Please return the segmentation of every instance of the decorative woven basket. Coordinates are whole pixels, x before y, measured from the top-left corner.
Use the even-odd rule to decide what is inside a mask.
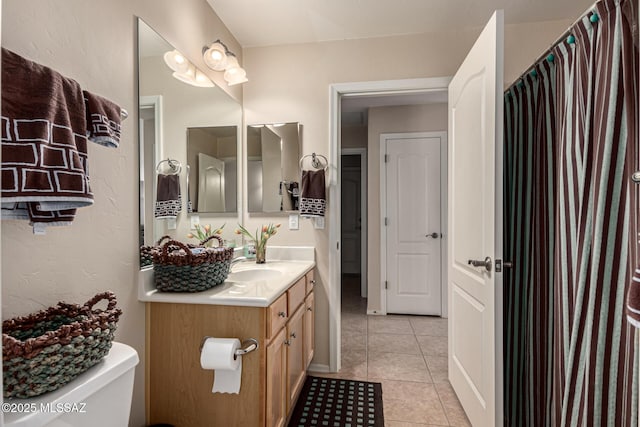
[[[59,388],[102,360],[105,355],[109,352],[121,311],[116,305],[116,296],[111,292],[105,292],[96,295],[82,306],[60,302],[56,306],[25,316],[3,321],[3,367],[4,397],[15,397],[24,398],[33,397]],[[108,300],[107,310],[93,309],[94,305],[104,299]]]
[[[153,265],[153,252],[161,252],[162,248],[161,246],[163,241],[166,239],[171,239],[171,236],[165,235],[158,240],[154,246],[148,245],[144,245],[140,247],[140,268]]]
[[[165,243],[160,252],[153,252],[154,277],[156,288],[163,292],[199,292],[204,291],[222,283],[226,280],[233,255],[233,248],[224,248],[222,239],[218,236],[214,235],[203,241],[201,246],[213,239],[218,240],[219,248],[205,248],[201,247],[194,251],[179,241],[171,240]],[[182,250],[173,250],[177,247]]]

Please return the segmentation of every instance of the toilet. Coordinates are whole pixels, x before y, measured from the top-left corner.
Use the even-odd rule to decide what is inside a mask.
[[[128,345],[114,342],[107,356],[100,362],[58,390],[28,399],[5,399],[3,408],[4,416],[4,425],[8,427],[73,427],[77,426],[106,427],[124,427],[128,426],[132,398],[135,366],[139,363],[138,353]]]

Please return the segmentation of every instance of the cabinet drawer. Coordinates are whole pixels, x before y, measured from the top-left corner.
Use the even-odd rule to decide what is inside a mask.
[[[313,269],[307,273],[305,277],[306,277],[306,294],[308,294],[312,291],[314,287],[316,282],[315,281],[314,271]]]
[[[299,306],[303,303],[306,292],[306,281],[304,277],[297,281],[293,286],[291,286],[287,292],[288,296],[288,309],[289,313],[294,313]]]
[[[283,327],[286,322],[288,317],[287,302],[287,293],[286,292],[267,308],[267,338],[269,339],[275,335]]]

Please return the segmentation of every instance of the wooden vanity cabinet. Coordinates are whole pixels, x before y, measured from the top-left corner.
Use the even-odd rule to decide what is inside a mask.
[[[146,387],[148,424],[166,423],[181,427],[194,427],[216,425],[228,427],[284,427],[306,378],[306,370],[313,355],[313,285],[309,283],[313,278],[312,270],[280,296],[268,307],[254,307],[151,302],[147,304],[147,377]],[[214,372],[200,368],[200,346],[205,336],[219,337],[256,338],[259,343],[259,350],[243,356],[241,389],[239,394],[212,394]]]
[[[286,328],[287,334],[287,340],[285,341],[287,357],[287,397],[288,395],[287,405],[288,411],[293,409],[295,402],[304,382],[306,374],[303,345],[304,335],[303,320],[304,308],[301,303],[291,318],[290,318]]]
[[[274,427],[284,427],[287,419],[287,379],[286,374],[287,370],[286,333],[286,329],[281,329],[276,336],[267,347],[266,355],[267,361],[266,415],[267,419],[266,425]]]
[[[315,314],[314,299],[314,293],[310,292],[305,298],[303,319],[304,329],[304,347],[303,351],[304,355],[304,366],[307,370],[314,356],[314,342],[315,338],[314,331],[315,324],[314,319]]]

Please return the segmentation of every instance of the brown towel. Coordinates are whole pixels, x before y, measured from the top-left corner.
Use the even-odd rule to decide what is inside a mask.
[[[88,125],[88,140],[104,146],[117,148],[119,145],[121,129],[121,108],[116,104],[98,95],[93,94],[87,91],[83,91],[86,109],[86,118]]]
[[[69,225],[73,220],[76,208],[92,205],[93,201],[87,170],[87,114],[82,90],[78,83],[49,68],[33,62],[2,48],[2,179],[1,203],[3,219],[28,219],[42,231],[44,225]]]
[[[300,211],[300,215],[304,217],[324,217],[326,204],[325,172],[323,169],[311,171],[306,170],[302,171],[301,188],[301,192],[299,205]]]
[[[157,192],[154,213],[154,217],[157,219],[175,219],[181,210],[181,200],[179,174],[169,175],[159,174],[157,181]]]

